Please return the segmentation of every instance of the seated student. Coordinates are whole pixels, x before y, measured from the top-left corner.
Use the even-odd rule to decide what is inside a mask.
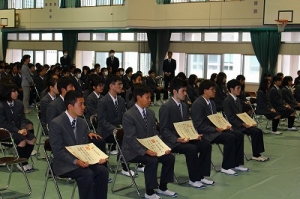
[[[288,130],[293,131],[298,131],[298,128],[294,127],[294,123],[296,112],[296,111],[289,106],[283,99],[282,97],[282,93],[280,88],[282,83],[282,78],[279,76],[274,76],[273,79],[273,85],[270,90],[269,93],[269,98],[271,106],[278,112],[280,113],[282,119],[283,118],[288,118]]]
[[[298,110],[300,110],[300,104],[294,97],[291,89],[292,89],[293,82],[293,78],[290,76],[286,76],[283,78],[282,85],[282,90],[281,88],[282,93],[282,97],[285,102],[290,105],[291,108]]]
[[[299,84],[300,78],[300,70],[297,71],[297,76],[294,81],[294,85],[297,86]]]
[[[227,81],[227,86],[229,93],[229,94],[225,99],[223,105],[224,112],[229,122],[232,126],[233,130],[241,132],[244,134],[249,135],[251,136],[252,150],[253,155],[252,159],[258,161],[265,161],[269,159],[269,158],[260,155],[265,151],[264,148],[263,134],[262,130],[256,127],[248,125],[241,120],[239,118],[236,114],[242,113],[242,104],[240,100],[237,96],[239,96],[241,89],[241,85],[239,81],[235,79],[233,79],[228,82]]]
[[[170,88],[172,98],[162,105],[159,111],[160,131],[161,136],[162,134],[162,139],[172,150],[172,152],[177,153],[184,154],[186,157],[186,162],[188,170],[189,178],[189,184],[196,188],[205,188],[204,184],[209,185],[213,185],[215,181],[207,180],[204,176],[210,176],[211,154],[212,147],[209,142],[201,138],[204,135],[200,134],[197,140],[192,140],[181,138],[176,131],[173,123],[180,122],[188,120],[188,106],[183,102],[187,94],[187,82],[177,78],[175,78],[171,81]]]
[[[137,73],[133,74],[132,73],[131,80],[131,85],[132,85],[126,92],[126,98],[125,96],[126,105],[132,98],[132,87],[136,84],[142,84],[142,75]]]
[[[160,106],[162,103],[160,97],[161,99],[161,93],[163,93],[164,94],[163,99],[165,102],[168,98],[168,90],[164,89],[160,86],[159,87],[156,79],[155,76],[155,71],[153,70],[149,70],[148,75],[149,73],[149,77],[146,80],[146,85],[149,86],[156,95],[156,105]],[[154,102],[154,95],[151,96],[151,101]]]
[[[124,114],[122,123],[124,132],[123,142],[122,149],[123,154],[126,160],[135,163],[141,163],[145,165],[145,170],[144,170],[146,189],[145,198],[160,199],[160,197],[154,193],[154,189],[158,188],[157,193],[168,196],[174,197],[178,194],[167,189],[167,183],[173,182],[174,168],[175,157],[167,150],[164,155],[158,158],[155,152],[147,149],[140,144],[137,140],[137,138],[145,138],[154,136],[160,134],[156,129],[155,115],[153,111],[148,108],[151,102],[151,90],[148,86],[144,85],[137,85],[134,90],[133,97],[136,101],[136,104]],[[159,161],[162,165],[160,178],[160,182],[159,187],[157,181],[157,170]]]
[[[42,99],[40,103],[41,118],[40,119],[45,133],[48,134],[47,123],[47,108],[50,103],[56,98],[59,93],[57,86],[57,80],[52,78],[50,78],[47,83],[47,88],[48,94],[45,95]]]
[[[215,103],[216,104],[216,108],[217,112],[219,112],[223,111],[223,102],[227,95],[227,90],[225,85],[226,83],[226,79],[227,77],[225,73],[224,72],[220,72],[217,76],[217,78],[215,86],[215,92],[216,90],[215,96],[213,100]]]
[[[199,92],[200,96],[196,99],[192,106],[191,111],[192,120],[195,127],[199,134],[203,134],[203,138],[213,144],[224,144],[223,156],[223,160],[222,165],[221,172],[230,175],[237,175],[235,170],[240,171],[249,171],[249,169],[242,166],[240,166],[244,164],[244,135],[239,132],[230,130],[230,126],[226,129],[219,129],[209,120],[207,116],[217,113],[215,103],[211,99],[215,97],[215,84],[209,80],[205,80],[200,83]]]
[[[300,102],[300,83],[298,83],[295,87],[294,95],[297,102]]]
[[[248,115],[252,115],[253,111],[251,110],[253,110],[250,103],[247,99],[246,97],[250,96],[249,94],[245,92],[245,76],[243,75],[239,75],[236,77],[236,81],[237,79],[241,84],[241,91],[239,96],[237,97],[240,99],[242,106],[242,111],[247,113]]]
[[[125,74],[122,79],[124,89],[128,90],[132,85],[131,82],[131,78],[133,71],[132,67],[129,67],[125,70]]]
[[[259,88],[256,95],[256,103],[257,105],[256,110],[256,114],[263,115],[268,119],[272,120],[272,131],[271,133],[276,135],[280,135],[282,133],[277,130],[279,122],[281,116],[280,113],[275,110],[271,105],[269,101],[268,93],[270,88],[271,83],[270,80],[266,79],[263,79],[260,84]]]
[[[85,89],[85,86],[84,82],[80,79],[81,77],[81,69],[77,68],[75,68],[74,71],[74,75],[72,77],[74,78],[74,82],[73,80],[74,84],[75,90],[81,92],[82,94]]]
[[[26,118],[24,112],[24,107],[22,102],[18,98],[17,86],[13,84],[4,84],[2,89],[0,93],[1,93],[0,111],[0,128],[4,128],[8,130],[12,135],[12,137],[17,147],[18,154],[20,158],[24,158],[28,159],[30,157],[33,150],[36,139],[34,135],[34,130],[33,123]],[[24,171],[29,172],[34,170],[27,162],[22,164]],[[18,169],[21,170],[23,169],[17,164]]]
[[[57,117],[53,119],[49,126],[49,134],[50,142],[54,157],[53,160],[53,170],[56,175],[63,177],[75,179],[78,187],[80,199],[88,198],[99,199],[106,199],[108,186],[107,184],[108,174],[108,170],[103,164],[107,162],[107,159],[100,159],[98,164],[90,165],[88,163],[78,159],[65,149],[66,146],[71,146],[81,144],[88,144],[88,138],[91,134],[85,121],[79,116],[82,116],[84,112],[84,99],[82,93],[75,91],[69,91],[65,96],[64,103],[67,110]]]
[[[38,68],[36,71],[37,75],[35,76],[34,77],[34,81],[37,91],[40,97],[41,92],[47,87],[45,79],[46,72],[46,68]],[[41,97],[40,101],[42,99]]]
[[[195,74],[191,74],[188,79],[187,93],[192,103],[196,100],[199,95],[199,88],[197,84],[198,79],[196,75]]]

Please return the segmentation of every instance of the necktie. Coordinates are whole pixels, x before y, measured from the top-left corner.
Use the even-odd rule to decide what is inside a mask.
[[[171,61],[169,58],[168,60],[169,64]]]
[[[114,106],[115,104],[115,110],[118,116],[118,104],[116,100]]]
[[[178,104],[178,108],[181,116],[183,119],[183,116],[181,108],[181,104]]]
[[[76,136],[76,120],[74,119],[71,124],[72,128],[73,128],[73,132],[76,139],[77,139]]]
[[[114,57],[111,57],[111,61],[113,64]]]
[[[147,128],[147,118],[145,109],[143,109],[143,117],[145,124],[146,130]]]
[[[239,109],[239,102],[237,98],[235,101],[235,103],[237,108]]]
[[[12,104],[10,104],[10,109],[13,114],[14,106],[13,104]]]
[[[211,103],[209,101],[208,106],[209,108],[212,114],[213,114],[213,111]]]

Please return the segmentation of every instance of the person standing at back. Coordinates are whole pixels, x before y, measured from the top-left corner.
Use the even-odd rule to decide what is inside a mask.
[[[22,76],[22,81],[21,85],[23,90],[23,99],[24,111],[26,114],[30,112],[29,107],[30,92],[30,88],[34,83],[33,79],[32,79],[30,71],[28,65],[30,62],[30,55],[24,55],[22,59],[22,66],[21,70]]]
[[[66,50],[63,51],[63,55],[64,56],[60,57],[60,63],[63,69],[64,68],[69,68],[71,64],[71,59],[68,55],[68,51]]]
[[[109,53],[110,56],[106,59],[106,62],[107,68],[110,74],[115,74],[117,71],[119,67],[119,60],[118,58],[113,55],[115,55],[115,51],[114,50],[110,50]]]
[[[175,75],[176,65],[176,60],[172,58],[173,53],[169,51],[168,54],[168,58],[164,60],[163,65],[164,81],[164,89],[168,89],[169,85],[171,82]]]

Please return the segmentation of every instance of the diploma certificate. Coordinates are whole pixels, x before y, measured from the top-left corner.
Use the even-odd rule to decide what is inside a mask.
[[[195,129],[193,124],[192,121],[186,121],[182,122],[174,123],[174,126],[178,134],[181,138],[190,138],[188,139],[193,140],[198,139],[199,135]]]
[[[164,153],[169,150],[171,150],[157,135],[155,136],[154,136],[142,139],[137,139],[143,146],[152,151],[156,152],[158,157],[159,157],[166,154]]]

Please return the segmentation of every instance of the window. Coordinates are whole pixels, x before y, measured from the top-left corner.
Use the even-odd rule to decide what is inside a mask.
[[[248,32],[243,32],[242,35],[242,41],[245,42],[251,42],[251,34]]]
[[[89,6],[96,6],[96,0],[81,0],[81,5],[82,7]]]
[[[151,54],[149,53],[140,53],[140,59],[139,70],[142,71],[143,75],[148,75],[148,71],[150,70],[151,62]]]
[[[196,76],[199,78],[204,78],[204,55],[196,54],[189,54],[188,57],[187,75],[188,76],[192,74],[198,75]]]
[[[42,40],[47,41],[52,41],[53,39],[53,33],[42,33]]]
[[[44,65],[44,51],[35,51],[35,64],[37,63],[41,63],[39,64]]]
[[[57,63],[60,63],[60,57],[64,56],[63,55],[63,51],[57,51]]]
[[[133,69],[134,74],[137,70],[138,72],[138,52],[124,52],[124,63],[123,68],[125,68],[125,69],[129,67],[132,67]],[[145,75],[144,73],[143,75]]]
[[[38,33],[31,33],[31,40],[39,40],[40,38],[40,34]]]
[[[300,32],[282,32],[281,35],[282,33],[281,40],[282,42],[291,43],[300,43]]]
[[[57,63],[57,50],[45,50],[45,63],[47,63],[49,65],[53,65]]]
[[[101,69],[103,67],[106,67],[106,58],[108,57],[108,53],[106,52],[96,52],[95,58],[96,56],[95,63],[97,63],[101,65]]]
[[[29,33],[19,33],[19,40],[29,40]]]
[[[221,55],[207,55],[207,77],[210,77],[212,73],[219,73],[221,71],[220,64],[221,59]]]
[[[8,3],[8,8],[11,9],[19,9],[36,8],[43,8],[44,6],[44,0],[9,0]]]
[[[17,40],[17,33],[8,33],[7,38],[9,40]]]
[[[105,41],[105,33],[93,33],[93,35],[92,40],[97,41]]]
[[[118,33],[108,33],[107,36],[107,40],[110,41],[118,41]]]
[[[134,41],[134,33],[121,33],[121,41]]]
[[[137,33],[137,41],[147,41],[147,33]]]
[[[76,51],[76,64],[78,68],[82,68],[82,66],[87,66],[91,67],[94,66],[95,58],[95,52],[93,51]]]
[[[239,33],[237,32],[232,32],[228,33],[221,33],[221,41],[233,42],[237,42],[239,39]]]
[[[204,33],[204,41],[218,41],[218,33]]]
[[[34,55],[34,51],[30,50],[23,50],[22,55],[22,56],[25,55],[30,55],[31,59],[30,57],[30,63],[34,63],[34,57],[35,59]]]
[[[224,54],[223,67],[223,72],[226,73],[227,77],[228,80],[235,79],[237,75],[240,75],[241,73],[241,57],[243,57],[239,54]]]
[[[43,8],[44,6],[44,0],[36,0],[36,8]]]
[[[124,4],[124,0],[114,0],[112,1],[113,5],[123,5]]]
[[[89,41],[90,39],[90,33],[78,33],[78,41]]]
[[[185,41],[201,41],[201,33],[185,33]]]
[[[10,63],[19,62],[20,62],[20,61],[22,58],[22,50],[20,49],[7,49],[6,62]]]
[[[279,55],[277,63],[277,72],[281,72],[286,75],[291,75],[289,76],[295,77],[297,76],[297,72],[300,68],[300,63],[299,65],[300,60],[300,56],[298,55]],[[287,66],[291,66],[292,67],[287,67]]]
[[[110,5],[110,0],[97,0],[97,5]]]
[[[54,33],[54,40],[57,41],[62,41],[63,40],[62,35],[62,33]]]
[[[244,74],[243,74],[246,78],[246,82],[253,83],[259,83],[260,77],[260,65],[256,57],[257,56],[251,55],[244,55]]]
[[[176,53],[173,52],[172,58],[176,60],[176,64],[175,77],[179,72],[183,72],[186,73],[186,54],[184,53],[178,53],[174,52]],[[167,52],[166,54],[166,59],[167,57]]]
[[[171,36],[170,41],[182,41],[182,33],[172,33]]]

